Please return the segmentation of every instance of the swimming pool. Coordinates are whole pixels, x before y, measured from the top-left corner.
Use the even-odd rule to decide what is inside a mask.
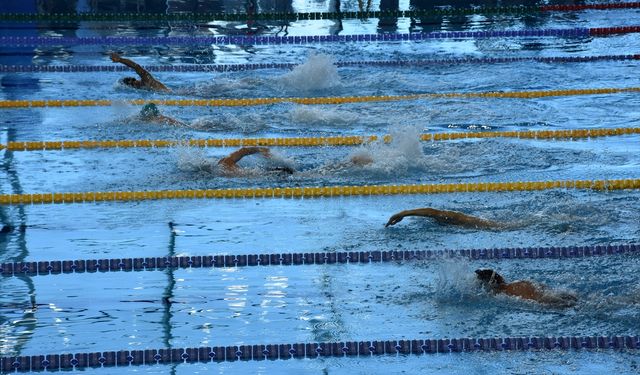
[[[113,66],[107,52],[118,52],[145,65],[167,68],[153,75],[175,91],[172,95],[131,90],[118,82],[134,72],[2,72],[0,101],[111,99],[110,106],[3,108],[0,138],[3,145],[13,141],[112,140],[168,140],[393,135],[391,143],[378,142],[364,146],[274,147],[271,162],[254,156],[242,161],[244,173],[230,177],[218,169],[217,160],[237,147],[132,147],[18,151],[3,150],[0,194],[82,192],[445,184],[524,181],[561,181],[635,179],[640,161],[637,134],[567,140],[488,138],[419,142],[422,133],[629,128],[639,127],[638,92],[585,95],[558,95],[540,98],[428,97],[390,102],[368,101],[330,105],[277,104],[227,107],[158,105],[161,112],[189,124],[179,127],[146,123],[136,117],[141,107],[126,100],[400,96],[421,93],[520,92],[579,89],[638,87],[638,59],[605,59],[577,62],[535,61],[545,57],[635,55],[640,47],[636,33],[620,33],[607,36],[444,38],[398,41],[236,45],[163,45],[147,43],[105,46],[88,44],[3,47],[0,62],[4,65],[91,67]],[[0,278],[0,353],[2,357],[174,348],[223,347],[252,345],[464,338],[637,336],[640,317],[637,251],[602,256],[498,259],[441,258],[401,262],[183,268],[161,270],[33,275],[25,271]],[[551,247],[637,244],[640,233],[637,190],[598,190],[557,188],[541,190],[275,198],[174,199],[0,206],[0,216],[7,233],[0,233],[0,263],[87,259],[117,259],[176,256],[397,251]],[[546,30],[637,25],[638,9],[452,15],[442,17],[377,17],[290,21],[127,21],[3,22],[2,36],[59,37],[135,37],[374,35],[460,31]],[[637,351],[612,349],[474,351],[459,353],[370,355],[366,354],[283,360],[265,360],[156,364],[149,366],[87,366],[88,372],[351,373],[426,371],[437,373],[566,373],[637,372]],[[70,10],[66,2],[47,2],[40,12],[184,12],[315,12],[356,12],[358,2],[224,2],[207,6],[191,1],[145,2],[100,2],[95,9],[81,0]],[[571,309],[550,308],[512,298],[490,296],[473,281],[473,269],[494,267],[509,279],[529,279],[575,292],[581,301]],[[432,207],[460,211],[509,224],[507,231],[482,231],[438,225],[429,220],[409,219],[385,229],[390,214],[414,207]],[[385,1],[362,4],[363,10],[417,10],[440,6],[466,7],[466,3],[400,2],[396,6]],[[244,70],[223,72],[171,71],[167,67],[196,67],[205,64],[243,66]],[[347,163],[353,155],[368,155],[374,162],[361,168]],[[294,175],[263,172],[276,164],[296,168]],[[295,63],[295,69],[242,65]],[[411,61],[401,65],[371,61]],[[501,63],[489,58],[520,58]],[[355,62],[339,68],[336,62]]]

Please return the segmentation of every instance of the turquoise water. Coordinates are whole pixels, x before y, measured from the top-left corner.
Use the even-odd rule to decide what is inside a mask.
[[[0,352],[1,356],[152,348],[358,340],[549,335],[637,335],[640,318],[640,290],[637,285],[638,256],[615,256],[574,260],[440,261],[402,264],[301,266],[41,276],[0,279]],[[273,148],[274,162],[251,156],[242,162],[244,173],[229,177],[217,170],[217,160],[234,149],[115,149],[19,152],[2,151],[0,193],[17,193],[433,183],[636,178],[640,158],[637,135],[570,141],[495,139],[419,143],[416,135],[425,132],[640,127],[638,93],[522,99],[441,99],[317,106],[286,104],[250,107],[160,107],[161,112],[188,124],[176,127],[145,123],[135,116],[140,108],[122,103],[109,107],[79,108],[3,109],[0,121],[0,141],[108,139],[167,139],[394,134],[394,142],[361,147]],[[557,246],[636,243],[640,235],[637,191],[595,192],[560,189],[554,191],[296,199],[188,200],[0,207],[2,224],[27,225],[25,232],[0,233],[0,262],[157,256],[294,252]],[[0,64],[77,65],[111,65],[108,53],[116,51],[144,64],[227,64],[277,62],[301,64],[294,70],[271,69],[226,73],[154,73],[175,92],[169,95],[131,90],[118,83],[125,73],[45,73],[1,75],[0,99],[98,99],[231,98],[299,96],[398,95],[427,92],[517,91],[639,86],[637,61],[436,65],[417,67],[336,67],[332,62],[477,57],[573,56],[638,53],[640,44],[636,33],[594,38],[537,38],[232,47],[124,47],[75,46],[1,51]],[[479,353],[319,359],[91,369],[94,373],[195,373],[377,373],[381,372],[486,373],[637,373],[638,360],[635,352],[564,352]],[[308,21],[252,26],[262,35],[313,35],[452,30],[488,30],[636,25],[640,11],[634,9],[541,14],[453,17],[437,20],[378,20]],[[2,24],[2,35],[94,36],[107,35],[157,36],[246,34],[247,23],[80,23],[70,24]],[[508,279],[529,279],[576,293],[581,301],[572,309],[552,309],[511,298],[496,298],[483,292],[472,280],[473,269],[493,266]],[[427,219],[407,219],[392,228],[383,228],[390,215],[400,210],[426,206],[459,211],[510,224],[507,231],[480,231],[439,225]],[[335,10],[336,2],[257,3],[259,11],[290,8],[297,12]],[[192,2],[145,3],[148,11],[194,10]],[[202,11],[245,11],[244,2],[230,2],[196,8]],[[262,173],[273,165],[288,165],[299,171],[291,176]],[[374,163],[362,168],[345,163],[352,155],[369,155]],[[98,11],[133,10],[128,2],[105,2]],[[434,4],[400,1],[398,9],[426,8]],[[69,11],[69,3],[45,2],[51,11]],[[358,10],[358,2],[344,2],[341,10]],[[384,9],[390,5],[372,1],[370,9]],[[82,10],[91,5],[80,1],[75,8]],[[172,305],[162,304],[163,297],[171,297]]]

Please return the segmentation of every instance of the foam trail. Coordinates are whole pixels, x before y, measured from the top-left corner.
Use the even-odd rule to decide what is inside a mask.
[[[251,113],[237,116],[232,114],[223,112],[215,116],[207,116],[197,118],[190,122],[189,127],[196,130],[211,131],[220,131],[227,132],[231,131],[240,132],[244,134],[253,133],[260,131],[267,127],[264,117],[257,113]]]
[[[340,77],[338,73],[337,68],[331,56],[323,54],[311,53],[306,62],[295,67],[292,71],[277,78],[277,82],[286,89],[299,92],[306,92],[329,89],[340,85]]]

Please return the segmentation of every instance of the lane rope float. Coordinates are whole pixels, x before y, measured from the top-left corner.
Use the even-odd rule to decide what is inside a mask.
[[[241,188],[219,189],[185,190],[140,191],[80,192],[67,192],[23,194],[0,194],[0,205],[50,204],[67,203],[84,203],[114,201],[132,201],[182,199],[225,199],[248,198],[298,198],[387,195],[430,194],[444,193],[536,191],[554,189],[587,189],[599,191],[630,190],[640,189],[640,179],[614,179],[610,180],[575,180],[551,181],[484,182],[407,185],[334,186],[314,187]]]
[[[160,148],[181,146],[186,147],[231,147],[254,146],[307,147],[342,146],[356,146],[378,141],[389,143],[393,138],[389,135],[371,135],[367,136],[338,136],[316,137],[250,138],[201,139],[179,140],[94,140],[40,141],[9,141],[6,146],[0,144],[0,150],[5,149],[9,151],[45,151],[106,148]],[[597,129],[541,130],[531,131],[493,131],[471,132],[455,132],[422,134],[419,139],[424,142],[469,139],[508,138],[543,140],[556,139],[578,139],[613,136],[640,134],[640,128],[599,128]]]
[[[640,336],[559,336],[533,336],[510,337],[424,339],[378,340],[273,344],[243,345],[179,348],[85,352],[70,354],[58,354],[0,357],[0,370],[7,372],[78,370],[89,368],[192,363],[216,363],[223,362],[327,358],[369,357],[381,355],[408,355],[445,354],[468,352],[490,352],[503,351],[507,352],[589,350],[640,350]]]
[[[166,106],[247,106],[266,105],[284,103],[290,103],[310,105],[323,105],[374,102],[386,102],[425,99],[464,98],[493,98],[526,99],[552,97],[630,93],[640,92],[640,87],[626,87],[620,88],[569,89],[559,90],[546,90],[524,91],[441,93],[423,93],[404,95],[331,97],[290,97],[219,99],[154,99],[150,100],[140,99],[114,101],[106,99],[92,100],[0,100],[0,108],[31,108],[54,107],[81,107],[110,106],[115,103],[137,105],[143,105],[150,103]]]
[[[473,260],[540,259],[577,259],[589,257],[624,254],[639,254],[640,245],[632,244],[622,245],[601,245],[554,247],[470,249],[383,251],[352,251],[280,253],[209,255],[125,258],[35,261],[9,262],[0,264],[0,275],[4,277],[23,276],[45,276],[49,275],[90,273],[152,271],[169,269],[228,268],[263,266],[327,265],[334,264],[372,264],[396,262],[400,263],[461,257]]]
[[[558,63],[582,63],[600,61],[617,61],[640,60],[640,53],[631,55],[568,56],[538,57],[508,57],[486,58],[466,58],[407,60],[387,60],[341,61],[333,63],[338,67],[377,66],[418,66],[472,64],[494,64],[523,62]],[[208,64],[186,65],[152,65],[143,67],[150,72],[232,72],[265,69],[293,69],[302,63],[248,63],[244,64]],[[129,72],[130,68],[125,66],[112,64],[110,65],[0,65],[0,73],[51,73],[106,72]]]
[[[560,29],[502,30],[468,31],[451,31],[416,33],[331,35],[295,36],[268,36],[264,35],[248,36],[160,36],[148,37],[126,36],[84,37],[1,36],[0,46],[9,47],[71,46],[78,45],[122,46],[177,45],[269,45],[327,43],[380,42],[455,39],[519,38],[549,37],[576,38],[596,37],[619,34],[640,33],[640,26],[617,26],[613,27]]]
[[[405,10],[351,11],[329,12],[287,12],[250,14],[242,13],[187,12],[181,13],[143,13],[108,12],[40,13],[0,13],[0,20],[11,21],[56,21],[60,22],[79,21],[220,21],[273,20],[324,20],[382,18],[405,18],[459,16],[479,14],[491,15],[504,14],[513,14],[517,15],[544,12],[571,12],[587,10],[611,10],[640,8],[640,2],[622,2],[620,3],[604,3],[525,6],[521,5],[488,7],[482,6],[463,8],[449,7],[443,8]]]

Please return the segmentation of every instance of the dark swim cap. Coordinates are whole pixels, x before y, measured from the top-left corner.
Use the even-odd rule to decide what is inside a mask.
[[[491,284],[504,284],[505,282],[504,278],[492,269],[478,269],[474,271],[477,275],[478,279],[484,282]]]
[[[160,115],[160,113],[155,103],[149,103],[145,105],[144,105],[142,109],[141,108],[140,116],[145,119],[156,117]]]
[[[278,172],[284,174],[294,174],[295,172],[296,171],[292,168],[287,166],[277,166],[279,167],[274,167],[269,170],[271,171]]]
[[[130,86],[135,86],[136,82],[137,82],[136,78],[130,77],[126,77],[122,79],[121,78],[121,83]]]

